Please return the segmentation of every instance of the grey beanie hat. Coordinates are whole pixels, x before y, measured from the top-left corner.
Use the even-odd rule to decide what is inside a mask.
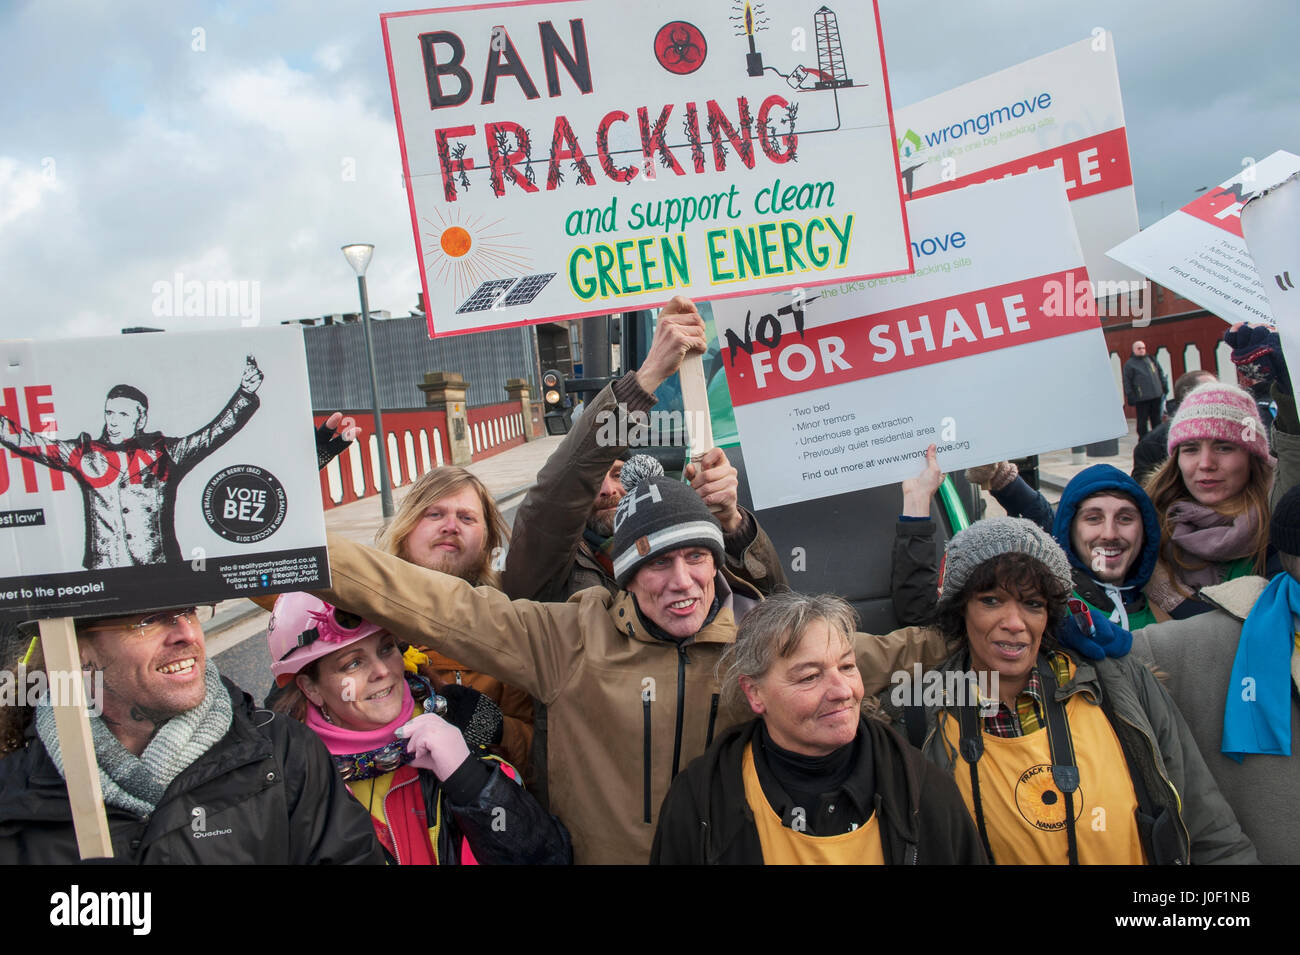
[[[690,486],[661,475],[644,479],[620,500],[614,519],[614,534],[611,554],[614,575],[619,587],[624,588],[642,565],[660,554],[690,546],[702,546],[712,551],[716,568],[721,569],[724,558],[723,536],[720,525],[701,498]]]
[[[947,545],[941,600],[953,598],[960,593],[976,569],[982,564],[1003,554],[1014,553],[1024,554],[1039,562],[1069,591],[1074,587],[1068,558],[1055,539],[1030,520],[1011,517],[993,517],[977,521],[954,536]]]

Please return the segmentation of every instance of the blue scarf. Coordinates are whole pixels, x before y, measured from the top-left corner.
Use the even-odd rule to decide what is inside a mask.
[[[1231,673],[1224,716],[1224,725],[1221,752],[1240,763],[1246,754],[1291,755],[1291,736],[1290,663],[1294,639],[1293,613],[1300,613],[1300,584],[1287,573],[1281,573],[1274,578],[1260,595],[1243,625]]]

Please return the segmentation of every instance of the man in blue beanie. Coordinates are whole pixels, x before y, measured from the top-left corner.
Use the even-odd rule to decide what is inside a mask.
[[[1133,479],[1111,465],[1097,464],[1079,473],[1066,487],[1057,506],[1051,532],[1067,554],[1071,564],[1075,596],[1085,601],[1091,609],[1130,632],[1156,622],[1153,608],[1142,592],[1157,563],[1160,539],[1159,520],[1149,497]]]
[[[1142,592],[1158,560],[1160,534],[1158,517],[1147,495],[1132,478],[1110,465],[1098,464],[1083,470],[1067,485],[1053,517],[1051,505],[1016,475],[1013,464],[984,468],[995,476],[991,483],[993,495],[1010,516],[1025,516],[1049,530],[1070,559],[1074,596],[1092,610],[1092,620],[1079,623],[1084,630],[1094,626],[1096,633],[1078,633],[1090,645],[1074,644],[1067,632],[1063,637],[1091,659],[1128,653],[1131,631],[1157,622],[1153,607]],[[930,498],[943,478],[932,453],[927,454],[927,468],[916,478],[903,483],[904,509],[897,529],[893,585],[895,608],[900,624],[916,624],[928,619],[937,602],[938,573],[933,543],[934,523],[917,519],[928,518]],[[978,483],[980,468],[966,474]],[[999,468],[1008,479],[999,486]],[[927,524],[931,543],[924,547]]]

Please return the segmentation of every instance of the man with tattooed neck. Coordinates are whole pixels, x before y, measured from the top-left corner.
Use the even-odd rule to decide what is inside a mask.
[[[207,656],[198,610],[188,607],[76,622],[80,661],[89,678],[92,735],[115,857],[124,862],[206,864],[382,863],[383,859],[365,812],[347,793],[320,740],[300,723],[253,707],[252,698],[220,675]],[[47,696],[23,708],[4,707],[0,715],[0,792],[0,864],[76,863],[78,856],[52,702]],[[28,671],[40,666],[39,647],[34,645]]]

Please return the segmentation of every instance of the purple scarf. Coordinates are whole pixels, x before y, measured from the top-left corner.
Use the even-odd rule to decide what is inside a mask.
[[[1255,555],[1254,542],[1259,525],[1257,515],[1251,510],[1244,511],[1235,517],[1226,516],[1214,509],[1190,500],[1182,500],[1171,505],[1167,513],[1172,528],[1171,541],[1188,555],[1207,562],[1208,566],[1191,570],[1177,565],[1176,570],[1178,580],[1196,589],[1220,583],[1220,566],[1242,557]]]

